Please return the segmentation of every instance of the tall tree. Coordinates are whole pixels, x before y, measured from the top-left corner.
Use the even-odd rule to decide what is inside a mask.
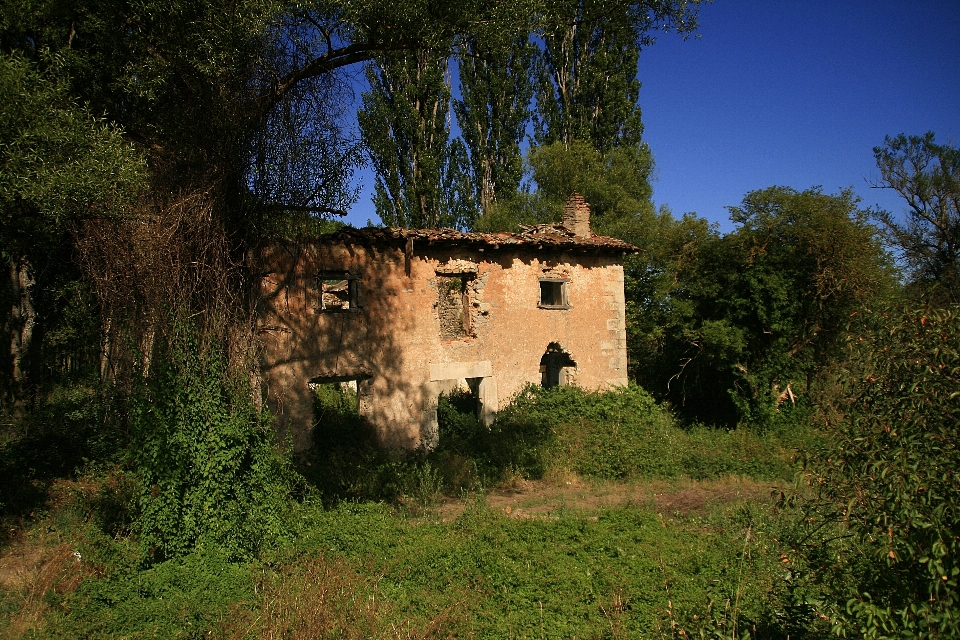
[[[525,166],[536,187],[536,191],[524,190],[509,198],[504,198],[477,220],[477,227],[484,230],[518,230],[518,225],[556,222],[560,220],[564,204],[571,193],[576,192],[584,196],[591,208],[591,227],[594,232],[622,238],[645,247],[655,227],[656,212],[651,199],[652,191],[650,180],[654,165],[652,156],[646,145],[615,148],[603,153],[594,148],[589,141],[576,140],[569,145],[559,142],[529,149]]]
[[[869,212],[858,207],[858,200],[847,190],[830,196],[815,188],[801,192],[780,186],[748,193],[740,206],[729,208],[736,230],[724,237],[688,221],[667,238],[677,256],[673,270],[673,284],[669,289],[640,287],[640,296],[627,292],[639,310],[647,308],[661,319],[655,340],[640,341],[649,353],[651,344],[659,344],[657,357],[637,362],[639,377],[653,386],[653,391],[671,400],[680,412],[701,421],[732,425],[743,419],[761,424],[770,418],[784,398],[809,398],[819,373],[833,365],[849,317],[892,291],[893,274],[869,218]]]
[[[534,92],[530,75],[535,49],[528,34],[522,34],[504,45],[482,43],[475,39],[469,39],[460,46],[458,55],[460,87],[460,99],[454,101],[454,108],[463,140],[469,152],[473,194],[481,214],[489,212],[498,199],[513,197],[518,191],[523,173],[521,145],[530,116],[529,107]]]
[[[892,189],[902,196],[908,205],[904,218],[882,210],[875,215],[884,227],[890,244],[899,252],[907,267],[913,285],[935,302],[960,303],[960,149],[935,143],[935,133],[929,132],[922,136],[907,136],[901,134],[893,138],[887,137],[883,146],[873,149],[881,175],[880,187]]]
[[[589,140],[597,150],[605,151],[615,146],[634,146],[640,143],[642,132],[641,112],[638,103],[640,83],[636,78],[640,47],[647,37],[645,30],[655,21],[675,7],[650,8],[645,4],[618,4],[608,7],[588,1],[568,1],[555,5],[556,22],[543,32],[543,45],[536,67],[537,93],[536,141],[541,145],[559,141],[568,145],[575,140]]]
[[[549,221],[558,217],[562,201],[575,189],[586,195],[598,220],[606,221],[597,229],[623,237],[645,233],[640,228],[654,217],[649,176],[653,165],[649,149],[642,142],[642,123],[638,100],[640,84],[636,77],[640,47],[653,42],[652,34],[656,29],[675,30],[684,35],[696,28],[696,1],[608,3],[597,0],[566,0],[545,6],[545,18],[539,27],[540,44],[533,67],[536,100],[534,141],[543,151],[531,150],[529,160],[537,190],[532,194],[529,183],[520,194],[485,214],[478,224],[486,228],[506,228],[521,223]],[[576,167],[583,165],[603,166],[605,170],[630,174],[589,178]],[[610,153],[622,149],[620,156]]]
[[[643,226],[651,221],[654,212],[651,181],[654,164],[649,148],[644,144],[615,147],[603,153],[586,141],[576,140],[568,144],[560,142],[533,148],[529,151],[529,162],[538,191],[560,207],[573,191],[582,194],[591,206],[591,225],[595,232],[613,235],[637,242]]]
[[[363,94],[363,108],[357,116],[369,156],[377,175],[374,201],[378,215],[386,225],[403,227],[452,227],[468,225],[465,214],[471,207],[462,204],[465,153],[462,143],[450,140],[450,84],[447,58],[423,50],[383,56],[367,67],[367,78],[371,88]]]
[[[9,278],[1,288],[10,300],[9,312],[3,315],[8,355],[2,365],[3,381],[14,383],[4,396],[47,378],[60,370],[58,359],[70,357],[70,353],[51,353],[54,333],[60,342],[68,335],[82,330],[82,325],[64,324],[73,292],[82,296],[77,286],[80,275],[72,258],[71,231],[84,220],[117,217],[136,199],[145,182],[146,165],[142,156],[124,140],[120,130],[94,117],[69,97],[66,84],[57,74],[57,59],[46,73],[36,70],[36,65],[18,56],[0,56],[0,120],[5,124],[0,132],[0,255],[6,264]],[[96,339],[90,347],[72,355],[79,361],[82,354],[90,364],[96,365]]]

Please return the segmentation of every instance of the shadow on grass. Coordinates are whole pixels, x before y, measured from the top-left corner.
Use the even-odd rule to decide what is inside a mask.
[[[75,478],[80,470],[92,463],[108,463],[115,460],[123,448],[124,436],[104,419],[103,401],[99,392],[93,388],[77,385],[56,388],[22,416],[5,419],[0,432],[0,513],[7,523],[38,516],[44,510],[52,483],[58,480]],[[0,539],[9,532],[10,526],[4,526]]]

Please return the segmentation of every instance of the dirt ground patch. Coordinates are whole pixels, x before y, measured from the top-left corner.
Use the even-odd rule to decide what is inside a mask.
[[[681,479],[673,481],[654,481],[627,483],[589,482],[574,476],[568,476],[535,481],[515,479],[487,492],[485,500],[489,507],[513,518],[552,518],[561,512],[573,512],[589,517],[600,511],[632,505],[649,508],[666,517],[683,516],[693,513],[703,513],[716,506],[744,501],[769,501],[784,487],[776,482],[760,482],[744,478],[728,478],[704,481]],[[467,501],[457,498],[446,498],[435,508],[442,521],[451,521],[462,513]]]

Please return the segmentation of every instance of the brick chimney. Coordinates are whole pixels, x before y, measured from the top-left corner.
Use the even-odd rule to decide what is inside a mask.
[[[590,208],[581,195],[574,193],[569,198],[564,208],[562,225],[566,230],[570,232],[576,237],[590,237],[592,234],[590,227]]]

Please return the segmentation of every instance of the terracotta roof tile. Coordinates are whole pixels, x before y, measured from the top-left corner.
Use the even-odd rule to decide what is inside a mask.
[[[521,225],[521,233],[499,232],[494,233],[464,232],[452,229],[346,228],[321,238],[329,240],[363,244],[370,243],[403,243],[411,238],[415,241],[425,241],[429,244],[472,245],[484,245],[494,248],[519,246],[542,248],[552,248],[593,253],[637,253],[640,249],[620,239],[592,234],[585,237],[578,237],[558,223],[556,224]]]

